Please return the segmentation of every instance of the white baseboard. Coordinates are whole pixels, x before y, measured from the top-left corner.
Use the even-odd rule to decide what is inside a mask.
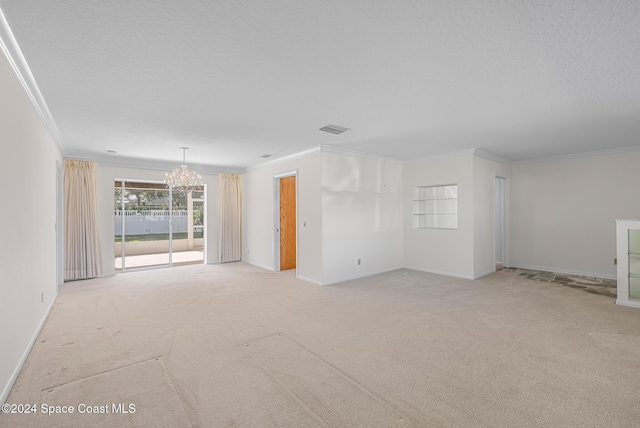
[[[360,274],[352,275],[333,280],[326,282],[322,282],[321,286],[322,285],[330,285],[339,283],[352,280],[371,276],[380,274],[397,270],[403,268],[403,266],[396,266],[398,267],[393,267],[376,271],[373,271]]]
[[[297,279],[313,284],[322,286],[323,285],[322,282],[307,278],[302,276],[298,276]]]
[[[263,269],[274,272],[275,271],[272,267],[266,266],[261,265],[244,259],[241,261],[250,265]]]
[[[485,276],[496,272],[496,270],[494,269],[492,270],[488,270],[477,275],[476,276],[475,274],[473,279],[478,279]]]
[[[616,279],[616,275],[605,274],[601,273],[581,271],[566,269],[555,267],[549,267],[533,265],[516,264],[512,264],[508,267],[517,268],[542,271],[563,274],[575,275],[607,279]]]
[[[57,292],[56,295],[47,309],[41,321],[35,331],[33,336],[19,361],[13,373],[8,382],[5,386],[0,397],[0,404],[4,404],[23,366],[26,361],[33,346],[34,345],[41,330],[48,317],[51,310],[57,298]]]
[[[475,278],[473,276],[469,275],[463,275],[456,273],[442,271],[426,269],[422,268],[407,266],[404,267],[404,268],[418,271],[430,273],[447,276],[464,279],[474,280]]]
[[[617,299],[616,302],[617,305],[620,305],[635,308],[640,308],[640,302],[635,301],[623,300]]]

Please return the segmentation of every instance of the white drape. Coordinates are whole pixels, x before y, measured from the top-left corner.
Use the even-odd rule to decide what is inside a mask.
[[[96,164],[92,162],[64,160],[64,196],[65,218],[65,279],[80,279],[96,277],[102,273],[102,265],[98,224],[98,214],[96,184]]]
[[[218,177],[219,182],[218,203],[219,261],[224,262],[236,261],[241,260],[242,254],[241,222],[242,208],[242,185],[240,176],[232,174],[221,174]]]

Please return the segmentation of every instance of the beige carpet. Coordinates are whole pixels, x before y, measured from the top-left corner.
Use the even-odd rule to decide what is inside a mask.
[[[434,427],[638,427],[640,421],[640,310],[614,305],[613,299],[554,284],[533,281],[504,270],[475,281],[402,270],[324,288],[295,280],[291,272],[275,274],[241,263],[218,265],[200,265],[132,273],[64,285],[49,317],[6,403],[36,404],[37,414],[0,415],[0,426],[211,427],[417,426]],[[74,414],[42,414],[42,406],[73,406]]]

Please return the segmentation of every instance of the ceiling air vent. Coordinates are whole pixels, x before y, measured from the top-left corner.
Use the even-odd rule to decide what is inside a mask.
[[[319,129],[319,130],[327,132],[334,134],[340,134],[349,130],[351,129],[335,125],[329,124],[325,126]]]

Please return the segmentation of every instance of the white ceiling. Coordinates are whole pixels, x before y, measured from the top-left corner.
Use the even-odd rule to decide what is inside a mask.
[[[483,0],[382,1],[378,0],[281,0],[259,1],[233,0],[75,0],[0,0],[2,9],[60,132],[62,146],[70,153],[95,157],[115,149],[120,157],[151,161],[181,161],[180,146],[188,146],[187,163],[238,169],[261,162],[260,154],[282,156],[324,144],[405,160],[476,147],[513,161],[640,145],[640,2],[636,0]],[[328,123],[352,128],[340,136],[317,130]]]

